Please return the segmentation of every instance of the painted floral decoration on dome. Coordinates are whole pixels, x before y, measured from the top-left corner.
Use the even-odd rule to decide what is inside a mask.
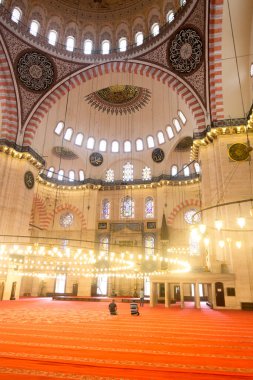
[[[125,114],[134,112],[139,110],[145,106],[149,101],[151,96],[151,92],[147,89],[135,86],[129,85],[112,85],[114,86],[107,87],[92,93],[86,96],[85,99],[91,106],[95,108],[99,111],[105,112],[113,114]]]
[[[199,64],[200,64],[203,52],[203,44],[199,35],[195,30],[189,28],[180,31],[173,40],[169,49],[169,57],[170,63],[175,70],[184,73],[189,73],[196,69]]]
[[[31,90],[38,91],[46,90],[53,83],[54,79],[54,67],[52,62],[44,55],[40,53],[36,52],[27,52],[20,58],[18,62],[17,67],[18,76],[20,80],[27,88]]]

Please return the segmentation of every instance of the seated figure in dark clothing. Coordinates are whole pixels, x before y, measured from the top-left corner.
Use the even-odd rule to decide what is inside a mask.
[[[130,302],[130,307],[131,315],[135,315],[139,316],[140,312],[139,314],[138,305],[138,304],[134,302],[132,302],[131,304]]]
[[[109,310],[111,315],[117,315],[117,306],[114,300],[114,298],[111,303],[109,305]]]

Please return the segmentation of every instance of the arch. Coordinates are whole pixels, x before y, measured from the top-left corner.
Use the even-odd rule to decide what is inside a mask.
[[[190,109],[196,121],[197,132],[203,132],[205,129],[205,113],[200,102],[191,90],[181,81],[170,73],[157,67],[137,62],[131,62],[113,61],[91,67],[74,74],[70,80],[70,88],[77,88],[82,83],[111,72],[118,73],[130,73],[149,77],[162,83],[177,93],[183,99]],[[44,98],[33,113],[30,118],[25,127],[23,145],[31,145],[36,131],[41,121],[46,115],[55,102],[67,94],[69,86],[68,85],[68,81],[61,83],[54,89],[50,91],[46,98]]]
[[[12,142],[16,142],[17,135],[18,129],[18,111],[19,107],[12,75],[6,54],[2,43],[2,39],[0,39],[0,67],[1,71],[0,80],[0,100],[1,118],[0,139],[6,139]]]
[[[211,12],[209,12],[209,67],[210,89],[210,104],[211,114],[212,120],[224,119],[223,91],[222,82],[222,30],[223,8],[223,0],[210,0],[210,6]]]
[[[31,214],[30,223],[28,224],[33,225],[35,224],[35,213],[38,213],[39,223],[39,227],[43,229],[47,229],[48,227],[49,221],[49,217],[47,213],[47,209],[46,200],[41,197],[37,194],[34,196]]]
[[[185,200],[181,202],[181,203],[174,207],[169,216],[167,220],[168,220],[168,224],[172,225],[174,221],[174,220],[178,213],[186,207],[192,206],[196,206],[200,207],[200,201],[197,199],[188,199],[190,200]]]
[[[48,220],[48,222],[47,229],[49,225],[53,220],[55,214],[56,215],[61,212],[66,211],[71,211],[80,218],[82,228],[86,228],[86,220],[84,216],[82,211],[80,211],[77,207],[73,205],[68,203],[63,203],[65,204],[62,204],[57,207],[56,208],[54,214],[52,211],[49,215]]]

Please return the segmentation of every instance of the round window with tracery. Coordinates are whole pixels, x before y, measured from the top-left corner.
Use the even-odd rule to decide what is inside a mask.
[[[73,224],[74,218],[73,214],[69,212],[67,212],[65,213],[60,216],[60,225],[65,228],[69,227]]]
[[[196,224],[201,222],[201,216],[197,209],[193,208],[188,210],[184,213],[184,219],[186,223],[191,224]]]

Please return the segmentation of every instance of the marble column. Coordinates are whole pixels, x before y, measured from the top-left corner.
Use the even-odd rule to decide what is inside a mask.
[[[166,308],[170,307],[170,284],[166,282],[165,283],[165,306]]]
[[[181,308],[184,308],[184,284],[182,283],[180,283],[180,294]]]
[[[198,310],[200,307],[200,303],[199,288],[199,283],[197,282],[194,284],[195,288],[195,306]]]

